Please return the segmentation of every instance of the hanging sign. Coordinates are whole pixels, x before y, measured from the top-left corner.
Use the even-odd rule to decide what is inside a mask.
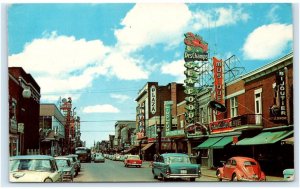
[[[172,107],[173,101],[166,101],[164,102],[165,112],[165,131],[168,132],[171,130],[172,124]]]
[[[224,81],[223,65],[223,61],[218,59],[214,57],[213,58],[213,66],[214,78],[215,96],[215,100],[220,103],[223,104],[225,103],[224,100]]]

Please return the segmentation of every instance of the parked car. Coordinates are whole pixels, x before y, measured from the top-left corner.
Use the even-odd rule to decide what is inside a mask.
[[[259,164],[257,161],[251,158],[247,157],[232,157],[227,160],[225,164],[225,162],[223,162],[223,167],[218,168],[216,172],[219,181],[225,180],[236,181],[266,181],[266,177]]]
[[[191,163],[190,158],[187,154],[179,153],[166,153],[159,156],[158,156],[155,162],[153,162],[152,171],[153,177],[156,179],[160,178],[165,181],[170,179],[183,178],[187,178],[191,180],[189,181],[195,181],[195,179],[200,177],[201,175],[201,170],[200,165]]]
[[[139,156],[140,155],[127,155],[126,159],[124,161],[124,166],[127,167],[132,166],[141,167],[142,165],[142,161]]]
[[[72,164],[69,158],[63,157],[55,157],[56,163],[57,165],[59,170],[62,171],[63,175],[63,181],[68,180],[72,181],[72,183],[75,175],[75,169],[74,164]]]
[[[16,156],[10,157],[10,182],[62,182],[62,173],[58,168],[55,160],[52,156],[40,155],[24,155],[20,156]]]
[[[77,176],[81,169],[81,164],[79,160],[77,159],[77,155],[75,154],[70,154],[65,156],[65,157],[69,158],[71,162],[74,166],[75,170],[75,176]]]
[[[94,161],[95,163],[100,162],[104,163],[105,161],[105,159],[101,153],[96,153],[94,159]]]

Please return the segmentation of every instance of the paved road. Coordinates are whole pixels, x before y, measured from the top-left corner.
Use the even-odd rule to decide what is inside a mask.
[[[123,163],[124,162],[108,160],[106,158],[105,163],[82,163],[81,166],[82,167],[79,175],[74,178],[74,182],[100,182],[98,183],[105,182],[146,182],[150,183],[155,182],[163,182],[159,180],[154,179],[151,171],[151,167],[149,166],[149,162],[145,162],[141,168],[132,167],[126,168]],[[211,177],[202,176],[202,177],[196,180],[197,182],[204,181],[216,181],[216,179]],[[179,180],[182,182],[188,182],[190,181],[184,180]],[[173,182],[179,182],[178,180]]]

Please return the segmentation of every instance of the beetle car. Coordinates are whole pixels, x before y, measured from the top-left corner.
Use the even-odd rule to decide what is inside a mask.
[[[127,167],[132,166],[141,167],[142,165],[142,161],[139,156],[140,155],[127,155],[126,159],[124,161],[124,166]]]
[[[56,162],[59,170],[62,171],[63,175],[63,180],[69,180],[73,182],[73,181],[75,174],[75,169],[73,164],[71,164],[71,162],[69,158],[63,157],[55,157]]]
[[[247,157],[232,157],[227,160],[226,163],[223,163],[223,167],[218,168],[216,172],[219,181],[225,180],[234,181],[266,181],[266,177],[259,164],[257,161],[251,158]]]
[[[201,175],[201,169],[199,164],[192,164],[190,160],[190,158],[187,154],[179,153],[166,153],[161,155],[156,158],[156,161],[153,162],[152,171],[153,177],[156,179],[160,178],[164,181],[171,179],[175,179],[184,178],[190,179],[190,181],[195,181],[195,179],[200,177]]]
[[[10,157],[10,182],[62,182],[62,172],[58,170],[58,168],[55,160],[52,156],[40,155],[22,155],[20,156],[16,156]]]

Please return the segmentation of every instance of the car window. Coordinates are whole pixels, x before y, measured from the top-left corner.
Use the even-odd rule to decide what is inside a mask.
[[[244,164],[244,166],[251,166],[256,165],[256,163],[252,161],[245,161]]]
[[[139,160],[141,158],[138,156],[129,156],[128,160],[129,159]]]
[[[166,162],[167,164],[178,163],[191,163],[189,157],[175,156],[174,157],[170,157],[166,158]]]
[[[226,165],[231,165],[231,159],[229,159],[228,161],[227,159]]]
[[[232,160],[231,164],[234,166],[238,165],[237,164],[235,160]]]
[[[61,159],[56,159],[56,162],[59,167],[63,167],[68,166],[68,164],[67,160]]]

